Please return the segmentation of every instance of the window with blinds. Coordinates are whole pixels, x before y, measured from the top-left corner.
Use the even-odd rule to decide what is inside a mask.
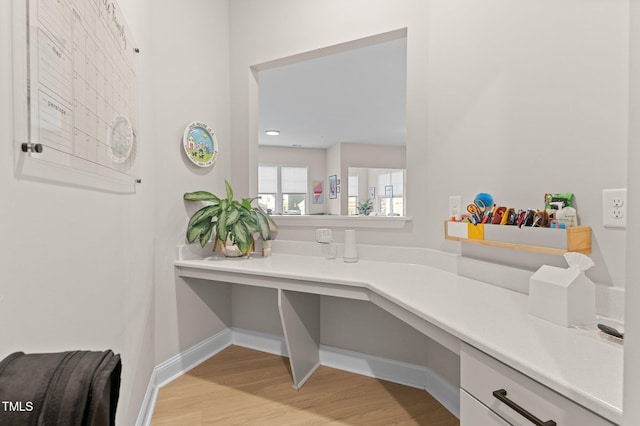
[[[359,183],[359,176],[353,175],[354,176],[349,176],[348,181],[348,202],[347,209],[349,215],[354,215],[358,214],[357,205],[358,201]]]
[[[259,165],[258,170],[258,190],[262,207],[269,212],[277,214],[305,214],[306,210],[308,181],[307,176],[307,166]]]
[[[378,199],[379,203],[379,210],[381,215],[404,215],[404,200],[403,196],[404,190],[404,170],[389,170],[385,171],[381,171],[377,176],[377,191],[380,196]]]

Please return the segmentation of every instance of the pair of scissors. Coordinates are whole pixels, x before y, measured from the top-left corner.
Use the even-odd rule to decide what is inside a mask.
[[[475,199],[473,203],[467,205],[467,211],[470,213],[475,225],[481,222],[486,211],[487,207],[483,201],[479,199]]]
[[[495,214],[496,214],[497,208],[496,204],[494,204],[491,210],[485,213],[484,218],[483,218],[481,223],[486,224],[484,223],[491,224],[492,222],[492,220]]]

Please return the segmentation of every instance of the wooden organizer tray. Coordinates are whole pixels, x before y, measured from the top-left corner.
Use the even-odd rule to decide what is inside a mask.
[[[565,229],[530,227],[517,228],[517,226],[484,224],[474,225],[469,223],[445,221],[444,226],[445,239],[466,243],[507,248],[550,254],[561,255],[567,252],[577,252],[585,254],[591,253],[591,229],[587,226],[572,227]]]

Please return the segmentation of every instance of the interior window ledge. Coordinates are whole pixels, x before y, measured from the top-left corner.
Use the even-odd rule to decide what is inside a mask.
[[[406,224],[412,221],[412,216],[366,216],[318,215],[272,215],[271,217],[278,226],[287,227],[306,227],[359,228],[382,229],[399,229],[404,228]]]

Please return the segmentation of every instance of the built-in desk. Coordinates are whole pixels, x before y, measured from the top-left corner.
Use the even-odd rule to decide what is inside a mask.
[[[319,343],[318,297],[324,295],[371,301],[456,353],[460,353],[461,342],[465,342],[616,424],[622,422],[623,351],[621,347],[601,340],[594,334],[560,326],[528,315],[527,296],[439,269],[421,265],[361,260],[357,263],[347,264],[340,259],[326,260],[321,257],[275,254],[270,257],[253,257],[249,259],[231,259],[219,257],[186,260],[181,258],[174,263],[180,276],[278,289],[281,316],[296,386],[300,386],[317,365],[317,347]]]

